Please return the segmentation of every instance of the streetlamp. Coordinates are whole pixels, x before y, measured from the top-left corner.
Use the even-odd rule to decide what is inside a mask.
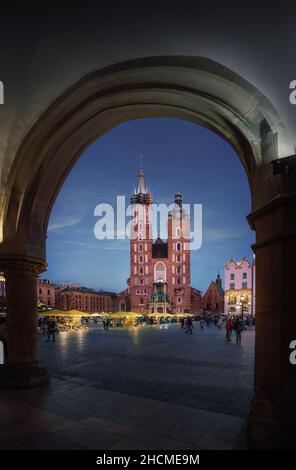
[[[244,293],[243,295],[241,295],[239,304],[237,304],[237,307],[241,307],[241,318],[243,322],[244,320],[244,311],[246,310],[246,306],[247,304],[249,308],[250,307],[250,303],[246,297]]]

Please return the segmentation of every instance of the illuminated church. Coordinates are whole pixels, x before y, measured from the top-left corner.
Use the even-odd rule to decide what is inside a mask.
[[[138,177],[138,186],[131,198],[131,212],[132,216],[131,225],[130,250],[130,276],[127,290],[120,294],[122,303],[125,295],[126,306],[123,302],[119,309],[142,313],[191,313],[193,305],[195,310],[200,310],[200,291],[190,287],[190,219],[182,205],[182,197],[180,193],[175,193],[174,208],[168,213],[167,226],[167,240],[163,240],[159,237],[153,241],[152,211],[153,196],[145,185],[143,169],[140,169]]]

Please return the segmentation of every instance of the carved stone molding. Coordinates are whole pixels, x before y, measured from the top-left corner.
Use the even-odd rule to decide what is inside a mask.
[[[45,261],[28,257],[15,257],[11,256],[9,257],[2,257],[0,260],[0,270],[5,274],[3,275],[8,275],[14,273],[19,273],[32,275],[36,276],[45,271],[47,267],[47,263]]]

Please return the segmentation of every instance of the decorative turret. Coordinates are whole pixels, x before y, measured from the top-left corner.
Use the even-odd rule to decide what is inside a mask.
[[[221,289],[222,287],[222,280],[220,275],[218,271],[218,274],[216,279],[216,283]]]
[[[182,197],[181,193],[177,192],[175,195],[175,201],[174,201],[176,205],[178,205],[181,209],[182,207]]]
[[[131,204],[152,204],[153,202],[153,198],[147,187],[145,185],[144,174],[145,173],[141,165],[138,176],[138,186],[134,193],[131,197]]]

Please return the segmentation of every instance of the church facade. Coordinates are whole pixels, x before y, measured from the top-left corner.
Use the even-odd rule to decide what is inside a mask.
[[[130,244],[130,276],[127,290],[121,295],[126,298],[125,304],[131,311],[145,314],[152,313],[198,313],[192,311],[192,301],[194,297],[194,306],[198,305],[196,298],[196,288],[193,294],[190,284],[190,220],[189,216],[182,206],[182,197],[180,193],[176,193],[172,210],[168,212],[167,221],[167,239],[163,240],[159,237],[153,241],[152,212],[153,196],[145,185],[143,168],[138,175],[139,180],[137,188],[131,198],[131,215],[132,213]]]

